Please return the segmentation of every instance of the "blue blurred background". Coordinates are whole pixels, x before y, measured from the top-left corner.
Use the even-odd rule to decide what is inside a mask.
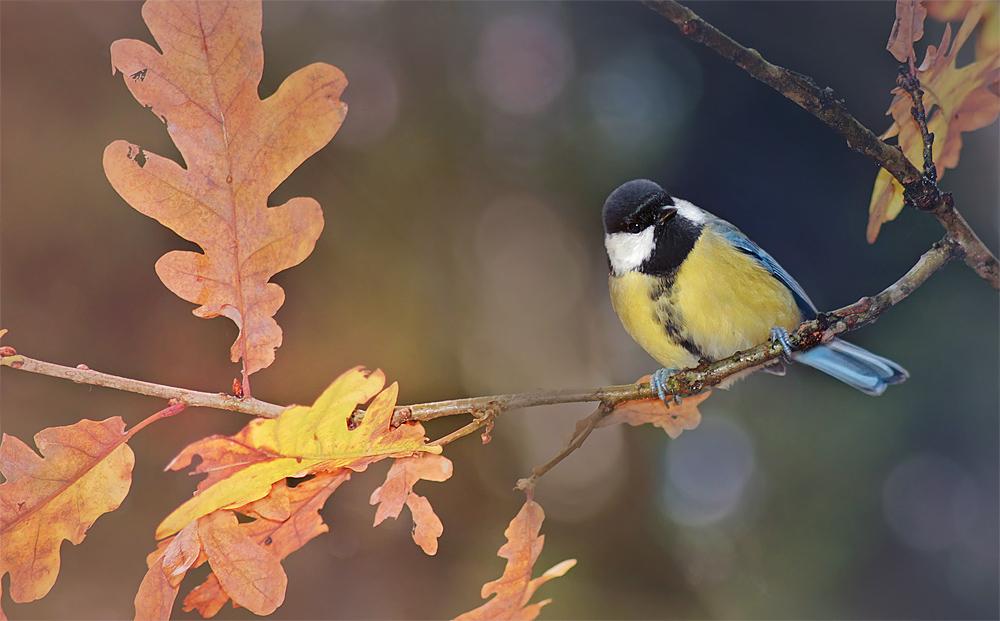
[[[402,403],[511,391],[630,382],[655,365],[626,335],[609,307],[599,211],[606,194],[623,180],[645,176],[740,226],[795,274],[821,309],[833,309],[891,284],[943,232],[931,216],[906,211],[869,247],[863,236],[875,167],[815,119],[717,56],[681,38],[672,25],[635,3],[278,3],[264,7],[265,96],[299,66],[324,60],[347,72],[350,112],[340,133],[274,193],[272,205],[303,194],[320,200],[327,226],[311,258],[277,277],[288,298],[278,315],[286,339],[273,366],[254,376],[254,395],[273,402],[310,402],[341,370],[359,363],[382,368],[401,385]],[[541,481],[537,495],[548,516],[539,570],[572,556],[580,565],[539,594],[554,599],[542,618],[644,618],[809,619],[998,618],[998,297],[969,270],[955,263],[853,340],[908,367],[912,379],[872,399],[806,368],[793,368],[785,378],[756,375],[704,403],[702,426],[672,442],[656,428],[606,428]],[[183,244],[173,233],[129,208],[105,181],[100,160],[105,144],[123,137],[157,153],[178,157],[161,123],[136,103],[110,70],[109,44],[120,37],[150,39],[135,2],[14,2],[2,2],[2,319],[8,342],[30,356],[176,385],[224,392],[239,371],[227,359],[235,328],[228,320],[202,321],[157,281],[152,265],[160,255]],[[588,405],[505,413],[486,447],[472,436],[450,448],[456,475],[446,484],[420,484],[446,525],[437,559],[425,557],[409,539],[408,517],[373,529],[367,499],[388,465],[373,467],[336,493],[323,512],[332,530],[287,559],[288,597],[274,618],[444,618],[478,605],[480,584],[501,574],[502,531],[522,502],[513,481],[558,450]],[[239,415],[195,409],[135,437],[135,485],[121,509],[98,520],[81,547],[63,546],[61,577],[48,597],[31,605],[4,604],[12,618],[129,618],[155,523],[193,491],[194,480],[160,469],[186,443],[210,433],[233,433],[247,420]],[[736,39],[836,90],[861,121],[881,132],[896,64],[884,48],[895,10],[890,2],[712,2],[693,7]],[[132,424],[160,406],[149,399],[3,370],[3,431],[27,439],[42,427],[121,415]],[[998,247],[997,124],[967,136],[960,166],[943,179],[965,215],[994,252]],[[429,435],[443,435],[458,422],[430,424]],[[928,40],[936,42],[944,26],[928,21]],[[226,607],[220,618],[248,618],[250,613]]]

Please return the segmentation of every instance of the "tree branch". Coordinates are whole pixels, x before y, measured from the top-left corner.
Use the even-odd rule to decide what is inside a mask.
[[[856,330],[876,321],[880,315],[906,298],[938,270],[961,253],[956,241],[947,237],[932,246],[904,276],[875,296],[865,297],[852,304],[802,323],[789,337],[794,350],[803,350],[830,340],[836,335]],[[489,409],[498,414],[506,410],[573,402],[600,402],[611,405],[631,400],[652,398],[656,395],[648,383],[609,386],[591,389],[544,391],[495,395],[426,403],[397,407],[392,423],[399,424],[410,421],[427,421],[442,417],[472,413]],[[716,362],[671,374],[668,384],[670,394],[683,397],[698,393],[738,373],[759,367],[783,354],[782,346],[772,343],[765,343]]]
[[[533,468],[529,477],[517,480],[515,488],[525,492],[530,495],[533,491],[538,479],[557,465],[581,446],[598,425],[600,421],[613,411],[613,405],[602,401],[598,408],[591,414],[578,422],[572,436],[564,448],[556,455],[543,465]]]
[[[92,370],[84,365],[70,367],[34,359],[16,354],[4,355],[0,360],[2,366],[67,380],[77,383],[104,387],[168,400],[172,399],[191,407],[205,407],[243,413],[266,418],[275,418],[287,407],[269,403],[255,399],[240,399],[234,396],[221,393],[210,393],[169,386],[117,376]]]
[[[815,116],[845,138],[850,148],[869,157],[895,177],[904,187],[906,199],[913,207],[933,214],[951,237],[961,248],[965,262],[995,289],[1000,289],[1000,266],[997,259],[971,228],[956,207],[951,195],[940,191],[935,180],[920,172],[905,156],[900,149],[883,141],[849,112],[830,87],[821,88],[809,77],[768,62],[758,51],[745,47],[707,22],[692,11],[673,0],[645,0],[645,4],[678,27],[683,36],[706,46]]]
[[[600,402],[608,406],[631,400],[652,398],[656,395],[648,383],[573,390],[552,390],[476,397],[401,406],[397,406],[393,418],[394,426],[411,421],[426,421],[449,416],[480,413],[477,420],[437,442],[451,441],[474,431],[506,410],[575,402]],[[838,334],[855,330],[874,322],[887,310],[905,299],[939,269],[962,253],[957,243],[948,236],[930,248],[904,276],[875,296],[863,298],[852,304],[802,323],[789,337],[794,350],[807,349],[826,341]],[[244,413],[273,419],[287,407],[252,399],[241,400],[231,395],[196,391],[125,378],[78,367],[69,367],[33,359],[17,354],[9,347],[4,347],[5,354],[0,360],[2,366],[86,384],[106,387],[175,401],[193,407],[204,407]],[[733,375],[759,367],[783,354],[780,344],[764,343],[725,359],[675,373],[668,381],[669,394],[683,397],[701,392]]]

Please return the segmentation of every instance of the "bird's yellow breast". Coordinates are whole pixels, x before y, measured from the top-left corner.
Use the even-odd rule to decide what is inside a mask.
[[[613,305],[627,331],[652,357],[665,367],[683,368],[695,365],[700,357],[716,361],[769,339],[771,327],[779,326],[792,331],[801,320],[801,314],[792,295],[786,287],[752,257],[735,249],[711,231],[705,230],[671,279],[632,272],[610,278],[610,286]]]
[[[624,327],[631,337],[651,356],[664,367],[680,369],[696,365],[699,359],[682,346],[668,333],[666,324],[655,298],[656,292],[660,287],[662,279],[633,271],[620,276],[610,276],[609,282],[612,304]]]

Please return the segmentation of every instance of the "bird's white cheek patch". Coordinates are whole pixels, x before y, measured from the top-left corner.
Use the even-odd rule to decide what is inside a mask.
[[[650,226],[638,233],[632,233],[622,232],[605,235],[605,244],[613,272],[620,274],[635,270],[653,254],[655,244],[654,239],[654,227]]]

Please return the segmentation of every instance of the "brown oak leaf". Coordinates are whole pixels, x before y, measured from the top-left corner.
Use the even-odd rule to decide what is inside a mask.
[[[111,47],[112,63],[137,101],[163,120],[184,161],[184,166],[121,140],[108,145],[104,154],[104,171],[115,190],[133,207],[201,247],[203,252],[171,251],[156,261],[156,272],[167,287],[181,298],[198,305],[193,314],[206,318],[224,316],[236,323],[240,332],[231,349],[231,360],[243,362],[243,392],[249,397],[249,375],[270,365],[283,335],[273,316],[285,300],[282,288],[268,280],[275,274],[300,263],[310,254],[324,225],[320,205],[311,198],[293,198],[282,206],[268,207],[267,197],[306,159],[328,143],[341,125],[348,107],[339,98],[347,83],[341,70],[323,63],[310,64],[288,77],[273,95],[262,101],[257,93],[263,69],[261,2],[253,1],[148,0],[141,12],[162,53],[142,40],[117,40]]]
[[[313,538],[330,530],[319,514],[326,501],[342,483],[350,479],[351,471],[344,469],[333,473],[321,473],[290,488],[285,481],[274,484],[271,494],[285,498],[279,504],[287,504],[288,510],[284,517],[277,519],[262,517],[240,525],[240,529],[253,541],[281,560],[300,548]],[[213,572],[184,598],[183,607],[185,611],[197,610],[203,617],[208,618],[216,615],[230,598]],[[235,510],[249,516],[259,512],[260,501]]]
[[[203,558],[197,522],[192,522],[175,536],[161,545],[147,559],[148,569],[134,599],[136,621],[168,620],[178,592],[180,584],[187,572],[199,559]]]
[[[287,578],[278,556],[262,544],[256,541],[241,527],[233,511],[216,511],[198,520],[198,531],[207,560],[222,589],[236,603],[259,615],[269,615],[284,601]]]
[[[412,488],[420,480],[442,482],[452,477],[453,465],[449,459],[440,455],[423,454],[416,456],[396,459],[388,472],[384,484],[373,491],[369,503],[377,506],[373,527],[377,526],[388,518],[398,518],[404,504],[409,508],[414,521],[413,539],[427,555],[435,555],[438,548],[438,539],[443,532],[443,525],[426,498],[413,493]]]
[[[82,543],[88,530],[100,516],[118,508],[130,489],[134,455],[126,442],[133,432],[125,432],[125,423],[121,417],[112,417],[102,421],[82,420],[72,425],[46,428],[36,434],[34,440],[41,456],[18,438],[4,434],[0,443],[0,472],[6,480],[0,486],[0,577],[10,572],[10,595],[15,602],[33,601],[46,595],[56,580],[60,564],[60,547],[64,539],[76,544]]]
[[[699,405],[711,395],[709,391],[684,398],[678,403],[666,404],[658,398],[628,401],[618,404],[612,412],[598,422],[597,426],[602,427],[624,423],[635,426],[649,423],[664,430],[671,439],[676,439],[683,431],[696,429],[701,420]]]
[[[924,33],[924,22],[927,15],[927,9],[921,0],[896,0],[896,16],[886,48],[899,62],[906,62],[911,58],[915,59],[913,44],[921,39]]]
[[[507,564],[501,578],[484,584],[481,595],[484,599],[494,595],[492,599],[475,609],[458,616],[455,621],[531,621],[537,617],[542,607],[548,604],[551,600],[529,603],[536,590],[546,582],[554,578],[564,576],[577,562],[573,559],[565,560],[549,569],[537,578],[532,578],[535,563],[541,553],[545,537],[539,534],[544,517],[542,507],[532,500],[527,500],[505,531],[507,542],[498,550],[498,556],[507,559]]]

